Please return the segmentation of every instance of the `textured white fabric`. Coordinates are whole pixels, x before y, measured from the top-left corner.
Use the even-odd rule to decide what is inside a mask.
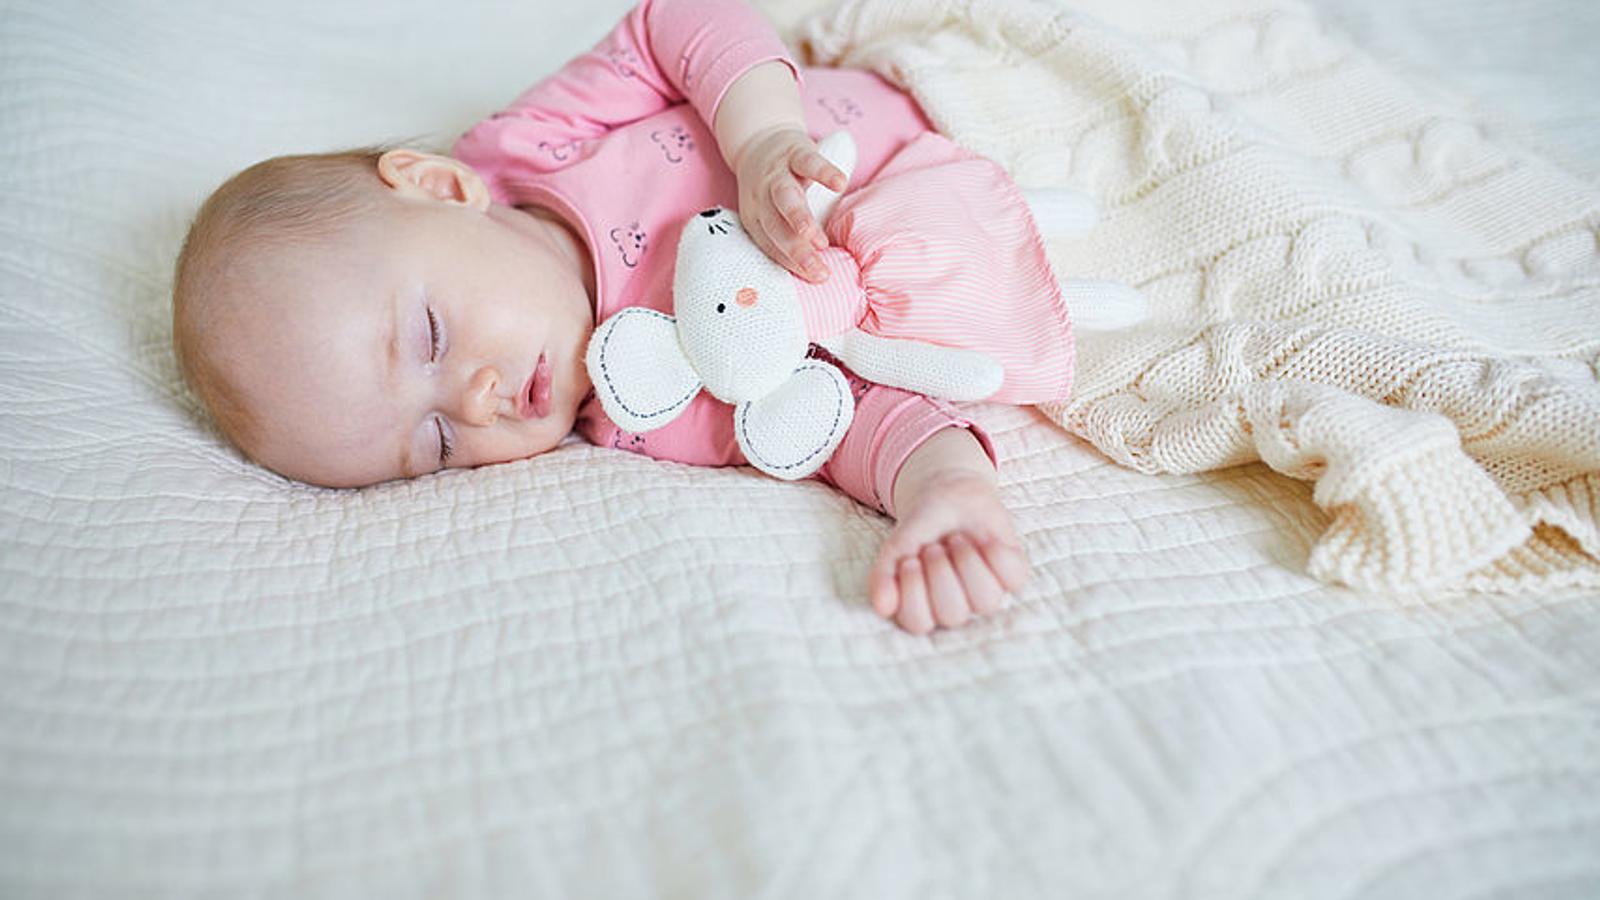
[[[1150,472],[1196,472],[1258,459],[1289,475],[1319,482],[1315,497],[1333,519],[1309,562],[1315,576],[1371,588],[1484,587],[1533,590],[1600,579],[1600,190],[1510,139],[1459,100],[1419,88],[1328,31],[1307,6],[1279,0],[1243,0],[1201,5],[1079,3],[1073,10],[1027,0],[859,0],[803,28],[803,41],[817,63],[870,66],[910,89],[942,130],[1011,167],[1023,183],[1072,185],[1088,191],[1101,205],[1102,222],[1087,238],[1056,249],[1059,270],[1134,283],[1156,307],[1149,326],[1082,342],[1075,398],[1046,412],[1119,462]]]
[[[974,407],[1003,461],[1000,486],[1036,566],[1032,584],[992,622],[919,640],[872,615],[860,590],[887,522],[820,484],[784,484],[746,470],[693,469],[575,443],[541,459],[347,493],[294,486],[244,462],[210,432],[176,382],[166,323],[171,260],[195,204],[223,177],[263,155],[430,134],[436,147],[610,27],[628,4],[456,3],[445,22],[432,1],[236,5],[164,2],[8,4],[0,14],[0,591],[0,898],[355,897],[1012,898],[1573,898],[1600,896],[1594,847],[1600,846],[1600,591],[1558,588],[1519,595],[1348,591],[1304,575],[1328,520],[1306,484],[1257,465],[1158,477],[1120,467],[1027,409]],[[1593,35],[1552,27],[1548,33],[1579,66]],[[1543,0],[1547,22],[1573,21],[1588,2]],[[1131,14],[1181,4],[1128,0]]]

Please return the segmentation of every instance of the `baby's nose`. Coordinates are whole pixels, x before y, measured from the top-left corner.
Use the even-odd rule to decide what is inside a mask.
[[[492,424],[498,416],[500,404],[497,389],[502,379],[497,370],[490,366],[484,366],[475,372],[470,379],[462,401],[462,409],[460,413],[464,421],[472,425],[485,426]]]

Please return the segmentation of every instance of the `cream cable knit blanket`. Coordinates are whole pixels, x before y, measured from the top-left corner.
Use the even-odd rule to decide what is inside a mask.
[[[1279,472],[1315,483],[1314,499],[1331,517],[1309,560],[1314,576],[1368,588],[1525,590],[1600,583],[1600,191],[1516,144],[1461,101],[1401,76],[1328,32],[1305,5],[1265,0],[1180,4],[1157,0],[1104,0],[1070,5],[1022,0],[856,0],[801,23],[793,37],[809,63],[870,67],[911,91],[944,132],[1007,166],[1024,186],[1070,185],[1098,198],[1103,222],[1087,239],[1050,247],[1062,273],[1118,279],[1142,287],[1153,301],[1153,321],[1125,335],[1080,337],[1077,397],[1046,414],[1123,465],[1149,472],[1194,472],[1261,460]]]

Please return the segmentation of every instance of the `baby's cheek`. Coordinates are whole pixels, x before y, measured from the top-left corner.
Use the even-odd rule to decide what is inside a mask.
[[[516,424],[528,427],[505,431],[485,438],[481,443],[481,448],[471,465],[484,465],[522,460],[541,455],[555,448],[570,430],[570,424],[565,429],[560,426],[560,411],[553,410],[545,419]]]

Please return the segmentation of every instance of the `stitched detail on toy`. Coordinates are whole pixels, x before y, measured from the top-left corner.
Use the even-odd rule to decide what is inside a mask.
[[[692,390],[658,410],[650,412],[641,412],[633,408],[618,390],[607,362],[609,345],[616,331],[612,329],[606,332],[602,340],[598,357],[600,365],[600,378],[607,386],[610,394],[621,408],[631,415],[641,419],[654,419],[678,409],[702,389],[698,384]],[[634,315],[649,315],[671,323],[675,321],[672,317],[654,310],[634,307],[628,311]]]
[[[802,458],[789,464],[778,464],[770,462],[766,457],[759,457],[763,468],[770,470],[790,470],[803,467],[826,448],[839,424],[846,406],[846,394],[838,391],[838,381],[829,377],[828,384],[834,387],[836,392],[834,416],[822,441]],[[753,404],[745,403],[740,407],[738,426],[740,432],[748,435],[748,416]],[[795,369],[795,376],[807,370],[823,370],[823,365],[808,361]],[[746,446],[747,455],[754,449]]]

